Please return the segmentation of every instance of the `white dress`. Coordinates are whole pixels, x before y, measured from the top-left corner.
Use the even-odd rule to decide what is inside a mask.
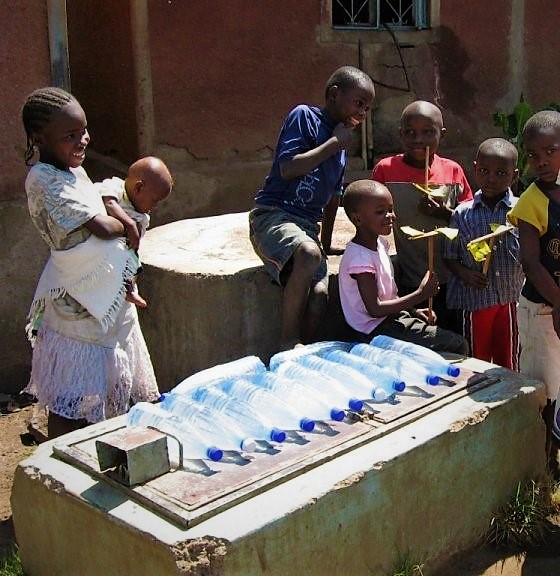
[[[83,225],[96,215],[105,213],[104,207],[85,171],[81,168],[64,171],[43,163],[38,163],[30,171],[26,180],[26,190],[31,218],[53,254],[46,267],[52,273],[54,259],[61,273],[57,276],[58,284],[51,281],[47,288],[36,294],[32,311],[41,310],[41,320],[34,342],[31,378],[25,391],[36,396],[40,404],[48,407],[51,412],[70,419],[85,419],[89,422],[97,422],[126,412],[131,403],[143,400],[156,400],[159,395],[151,361],[140,327],[135,306],[124,301],[122,278],[113,283],[115,292],[108,296],[115,303],[104,322],[90,304],[108,297],[104,281],[90,283],[90,288],[99,289],[99,298],[92,298],[91,289],[87,298],[82,299],[79,291],[65,290],[64,263],[72,261],[72,248],[81,251],[88,243],[90,233]],[[115,248],[96,256],[95,261],[106,260],[106,269],[112,269],[116,254],[121,254],[120,261],[126,268],[126,260],[118,240],[101,242],[96,239],[92,251],[97,244],[112,243],[107,245]],[[76,279],[75,265],[66,275]]]

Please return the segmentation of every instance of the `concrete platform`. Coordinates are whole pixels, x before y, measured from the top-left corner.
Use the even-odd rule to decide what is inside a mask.
[[[67,576],[131,575],[138,576],[197,575],[244,576],[264,574],[274,576],[304,573],[308,575],[382,575],[388,573],[397,554],[408,552],[432,570],[452,554],[473,545],[486,528],[493,513],[511,497],[519,480],[538,475],[544,468],[544,429],[539,411],[544,397],[541,383],[470,358],[462,365],[500,380],[477,391],[466,389],[429,413],[421,411],[396,423],[391,432],[331,456],[283,481],[259,487],[252,495],[185,528],[153,511],[118,487],[52,456],[53,446],[77,442],[93,432],[110,431],[123,422],[119,417],[44,444],[17,468],[12,495],[13,518],[22,561],[28,576],[50,575]]]
[[[149,307],[138,312],[161,390],[166,392],[181,380],[200,370],[247,355],[256,354],[265,361],[278,350],[282,305],[282,291],[265,272],[249,241],[248,232],[248,213],[240,213],[174,222],[148,231],[140,246],[144,272],[139,279],[140,292],[148,299]],[[331,276],[330,291],[334,298],[321,334],[322,339],[332,339],[333,327],[342,319],[338,301],[337,275],[340,256],[329,258]],[[343,210],[339,208],[333,236],[333,246],[344,247],[353,235],[354,231]]]

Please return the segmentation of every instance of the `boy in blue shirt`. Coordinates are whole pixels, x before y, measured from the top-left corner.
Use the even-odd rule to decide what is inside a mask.
[[[512,230],[497,237],[493,246],[490,263],[487,272],[483,273],[483,262],[476,262],[466,245],[471,241],[492,232],[491,224],[506,225],[506,217],[517,201],[510,188],[517,174],[517,150],[513,144],[501,138],[490,138],[480,144],[474,165],[476,182],[479,188],[472,200],[459,204],[452,215],[450,225],[460,231],[458,237],[445,243],[444,261],[452,273],[448,283],[447,304],[450,309],[456,309],[460,311],[462,334],[469,341],[471,356],[518,371],[519,343],[517,319],[517,305],[524,278],[519,256],[519,244],[517,230]]]
[[[280,133],[272,167],[263,187],[255,196],[255,206],[249,216],[251,242],[273,280],[284,287],[280,349],[286,349],[312,340],[327,307],[328,287],[326,253],[331,250],[330,241],[337,205],[332,199],[341,193],[346,159],[345,151],[352,143],[352,132],[365,118],[374,98],[374,85],[368,75],[353,66],[345,66],[336,70],[326,83],[324,108],[305,105],[296,106],[287,116]],[[327,206],[321,232],[322,244],[319,238],[319,223]]]

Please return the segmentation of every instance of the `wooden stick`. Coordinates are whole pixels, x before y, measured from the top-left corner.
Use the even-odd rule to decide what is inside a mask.
[[[428,236],[428,269],[431,274],[434,270],[434,240],[435,236],[431,235],[433,236]],[[432,325],[434,324],[433,319],[433,296],[430,296],[428,300],[428,314],[429,324]]]
[[[513,229],[515,227],[511,226],[508,226],[507,228],[500,231],[496,231],[474,239],[469,242],[468,245],[491,239],[501,235]]]
[[[491,237],[488,244],[490,251],[485,260],[483,266],[482,273],[486,276],[488,272],[491,260],[493,253],[493,249],[496,239],[497,235]]]
[[[424,182],[426,191],[427,190],[429,190],[429,163],[430,149],[428,145],[425,150],[425,180]]]

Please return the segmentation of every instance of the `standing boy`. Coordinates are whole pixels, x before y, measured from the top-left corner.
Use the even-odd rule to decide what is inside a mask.
[[[288,114],[280,133],[272,167],[263,187],[256,195],[254,208],[249,214],[250,236],[255,251],[263,261],[268,272],[276,282],[284,287],[280,349],[290,348],[299,343],[311,341],[326,309],[328,294],[326,252],[330,251],[330,245],[321,246],[319,238],[319,225],[324,209],[335,195],[341,193],[346,159],[345,151],[351,143],[353,130],[364,120],[374,98],[374,83],[365,73],[351,66],[345,66],[336,70],[327,81],[323,108],[300,104]],[[329,240],[336,210],[328,210],[329,220],[323,222],[323,239]]]
[[[547,110],[536,113],[526,122],[522,135],[530,170],[536,179],[523,193],[508,217],[511,222],[519,228],[521,262],[526,276],[526,280],[519,303],[518,315],[521,350],[520,361],[520,372],[545,382],[548,401],[543,413],[547,431],[546,448],[549,467],[557,473],[557,452],[553,439],[560,443],[559,403],[558,398],[560,383],[560,266],[560,185],[558,180],[560,172],[560,112]]]
[[[399,133],[404,152],[381,160],[373,169],[372,178],[387,185],[392,193],[400,223],[428,231],[448,224],[451,213],[458,203],[472,198],[472,192],[463,170],[459,164],[436,154],[441,140],[445,134],[442,115],[438,107],[428,101],[415,101],[404,108],[401,116]],[[397,255],[397,281],[400,293],[405,294],[414,291],[423,277],[428,260],[427,240],[412,241],[397,227],[394,232]],[[446,284],[450,274],[442,262],[443,242],[439,234],[436,238],[435,268],[440,282],[440,290],[433,300],[434,309],[440,326],[452,329],[457,328],[453,316],[446,311]],[[425,187],[427,180],[431,190],[438,188],[439,201],[416,189],[412,183]],[[428,168],[426,171],[426,152],[428,152]]]
[[[514,370],[518,370],[519,345],[516,309],[524,278],[519,256],[519,244],[517,230],[511,230],[497,237],[494,242],[487,271],[483,273],[483,263],[476,261],[466,245],[471,241],[492,232],[491,224],[506,225],[506,217],[517,201],[510,188],[517,173],[517,151],[514,145],[501,138],[491,138],[482,142],[478,149],[475,164],[475,177],[479,189],[472,200],[460,204],[451,216],[451,226],[460,230],[457,239],[446,241],[445,262],[452,273],[447,290],[447,304],[449,308],[459,310],[462,317],[462,332],[469,343],[472,356]]]
[[[428,323],[427,310],[417,309],[418,304],[439,291],[439,285],[436,273],[426,271],[421,281],[413,292],[399,297],[393,275],[393,270],[388,254],[388,241],[382,237],[391,233],[395,217],[390,191],[381,183],[369,180],[361,180],[352,183],[347,187],[344,198],[344,209],[356,229],[356,234],[348,244],[341,261],[339,273],[339,288],[342,307],[346,321],[354,332],[349,336],[353,340],[368,342],[376,335],[383,334],[424,346],[436,351],[444,351],[467,354],[467,343],[461,336]]]

